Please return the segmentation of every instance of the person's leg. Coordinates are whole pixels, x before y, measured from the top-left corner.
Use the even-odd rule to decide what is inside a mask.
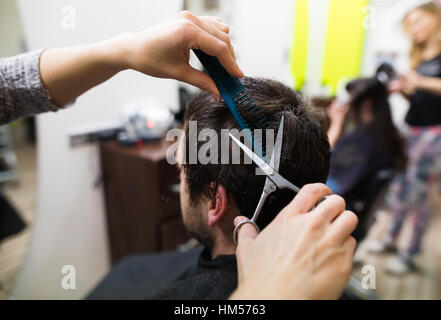
[[[407,205],[409,185],[411,182],[411,174],[414,170],[410,169],[417,160],[416,146],[418,141],[419,133],[418,131],[409,130],[407,137],[407,144],[406,153],[408,157],[408,164],[406,172],[398,174],[393,180],[388,190],[386,198],[387,207],[392,214],[391,222],[387,234],[379,241],[374,241],[368,244],[368,251],[373,253],[392,252],[397,251],[395,244],[396,240],[398,237],[408,212]]]
[[[394,190],[394,186],[392,186],[391,208],[393,213],[392,225],[391,225],[389,234],[395,241],[398,236],[408,213],[413,211],[419,201],[418,198],[420,196],[419,187],[418,173],[420,170],[421,162],[430,145],[430,141],[426,137],[423,130],[411,129],[408,138],[408,150],[407,148],[408,163],[406,171],[400,185]]]
[[[395,244],[407,216],[410,211],[411,203],[411,198],[410,194],[412,189],[412,185],[415,180],[414,176],[416,171],[415,167],[418,162],[421,155],[421,150],[425,150],[420,146],[421,140],[421,130],[416,130],[410,129],[407,135],[407,146],[406,153],[408,157],[408,162],[406,171],[397,175],[390,186],[386,197],[388,209],[392,214],[391,222],[387,234],[378,242],[369,243],[368,250],[373,253],[392,252],[398,251]]]
[[[413,256],[417,254],[421,251],[421,245],[424,234],[430,220],[431,213],[433,209],[431,202],[430,196],[432,188],[438,188],[441,176],[440,172],[441,144],[441,130],[438,131],[429,129],[424,131],[418,144],[419,149],[415,150],[419,156],[418,160],[410,170],[410,175],[413,179],[411,184],[409,184],[408,197],[408,212],[412,212],[414,218],[412,234],[408,248],[399,255],[388,262],[387,267],[388,271],[398,274],[402,274],[411,270],[415,267],[412,260]]]
[[[427,147],[425,151],[417,164],[415,177],[416,179],[413,190],[414,208],[414,218],[412,235],[409,246],[406,252],[407,255],[412,256],[420,252],[422,239],[429,222],[433,209],[433,203],[431,203],[431,191],[435,188],[439,188],[440,184],[441,176],[441,128],[439,132],[435,130],[428,130],[424,135],[427,142]]]
[[[413,226],[412,234],[408,249],[404,252],[407,256],[411,257],[417,254],[421,251],[421,245],[423,236],[428,224],[431,215],[430,210],[424,203],[424,208],[419,209],[414,213]]]
[[[394,246],[395,242],[398,237],[406,217],[407,212],[405,204],[408,197],[408,191],[409,181],[406,174],[401,174],[395,178],[390,187],[389,202],[389,207],[392,213],[391,225],[388,233],[383,240],[385,246],[390,247]]]

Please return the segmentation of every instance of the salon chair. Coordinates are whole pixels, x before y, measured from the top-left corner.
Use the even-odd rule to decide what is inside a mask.
[[[396,170],[392,169],[384,169],[379,171],[370,179],[365,183],[365,187],[363,192],[358,200],[351,203],[348,209],[352,210],[357,215],[359,222],[356,229],[352,235],[357,241],[358,244],[365,238],[370,228],[375,221],[375,214],[378,207],[383,201],[386,192],[390,183],[396,174]]]

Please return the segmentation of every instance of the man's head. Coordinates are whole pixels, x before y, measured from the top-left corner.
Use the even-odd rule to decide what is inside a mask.
[[[181,207],[186,228],[191,234],[208,247],[212,248],[222,242],[222,245],[232,244],[233,219],[238,215],[252,216],[262,193],[265,176],[255,174],[255,166],[251,164],[221,164],[221,129],[240,129],[225,102],[217,102],[208,94],[202,93],[188,104],[184,119],[185,143],[181,148],[180,157],[187,155],[181,166]],[[281,83],[272,80],[251,78],[243,78],[241,81],[274,130],[275,136],[283,114],[285,123],[279,173],[293,183],[300,187],[308,183],[325,182],[328,177],[330,149],[326,133],[319,117],[306,107],[298,94]],[[218,137],[218,164],[189,164],[189,121],[197,121],[197,132],[207,129],[213,129]],[[291,191],[277,190],[267,200],[257,222],[260,228],[264,228],[277,214],[285,206],[293,199],[294,195]],[[252,121],[256,114],[248,113],[245,118]],[[206,142],[200,140],[197,144],[197,151]],[[262,141],[266,141],[264,133]]]

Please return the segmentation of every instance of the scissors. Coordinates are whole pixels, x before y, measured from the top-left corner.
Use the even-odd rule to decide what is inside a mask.
[[[300,188],[291,183],[278,173],[279,169],[281,155],[281,151],[283,139],[284,117],[282,116],[277,135],[272,154],[269,164],[257,155],[230,133],[230,137],[257,166],[264,172],[267,177],[265,183],[259,202],[251,219],[240,222],[235,228],[233,234],[233,240],[237,246],[237,234],[240,227],[241,226],[248,223],[253,225],[259,233],[260,229],[256,222],[263,207],[265,202],[269,195],[277,190],[277,188],[282,189],[288,189],[296,193],[300,192]],[[324,200],[323,198],[320,202]]]
[[[265,183],[262,194],[255,211],[251,219],[243,221],[236,226],[233,233],[233,239],[237,247],[237,234],[240,227],[241,226],[248,223],[253,225],[259,233],[260,229],[257,224],[256,221],[268,196],[279,188],[280,189],[288,189],[296,193],[297,193],[301,190],[278,173],[280,162],[281,152],[283,137],[284,117],[282,116],[270,162],[270,165],[257,155],[230,133],[230,137],[259,168],[265,173],[266,177]],[[362,286],[361,282],[355,277],[351,276],[349,282],[346,287],[350,292],[354,293],[361,299],[373,300],[377,299],[375,292]],[[327,196],[317,202],[313,208],[316,208],[318,205],[329,197]]]

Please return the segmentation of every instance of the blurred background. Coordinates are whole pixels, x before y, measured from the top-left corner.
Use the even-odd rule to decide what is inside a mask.
[[[77,99],[74,107],[61,112],[19,120],[0,129],[0,191],[19,218],[12,233],[0,239],[0,299],[81,299],[91,290],[119,259],[132,253],[164,251],[177,248],[188,240],[180,224],[176,173],[164,160],[164,146],[154,138],[156,132],[150,131],[152,143],[145,139],[141,147],[126,147],[133,142],[127,138],[117,142],[109,138],[121,129],[122,119],[130,119],[134,109],[150,106],[152,110],[171,110],[164,114],[159,111],[146,115],[153,125],[160,127],[161,122],[178,120],[186,103],[197,90],[172,80],[153,79],[132,71],[125,71]],[[348,98],[347,82],[357,78],[378,76],[378,67],[386,65],[392,70],[386,74],[405,74],[412,68],[409,56],[410,42],[403,29],[402,21],[406,14],[425,1],[401,0],[184,0],[151,1],[141,0],[1,0],[0,5],[0,58],[40,48],[75,45],[102,40],[123,32],[138,31],[152,26],[185,9],[199,15],[219,15],[230,27],[230,33],[239,64],[246,75],[274,78],[301,92],[318,108],[328,109],[336,97],[341,101]],[[373,265],[376,271],[376,292],[380,299],[441,299],[441,205],[439,189],[434,191],[433,214],[424,235],[421,253],[414,258],[418,270],[398,276],[387,271],[389,253],[374,254],[371,246],[386,236],[392,217],[387,201],[387,188],[394,174],[387,172],[376,180],[368,197],[370,205],[359,207],[369,221],[356,253],[354,275],[361,278],[363,265]],[[397,93],[388,96],[393,124],[399,133],[405,130],[405,118],[410,102]],[[64,290],[60,285],[60,271],[64,265],[76,266],[77,290]],[[412,232],[412,219],[407,219],[397,241],[397,247],[406,247]],[[162,216],[145,217],[145,210],[158,210]],[[145,200],[146,191],[152,196]]]

